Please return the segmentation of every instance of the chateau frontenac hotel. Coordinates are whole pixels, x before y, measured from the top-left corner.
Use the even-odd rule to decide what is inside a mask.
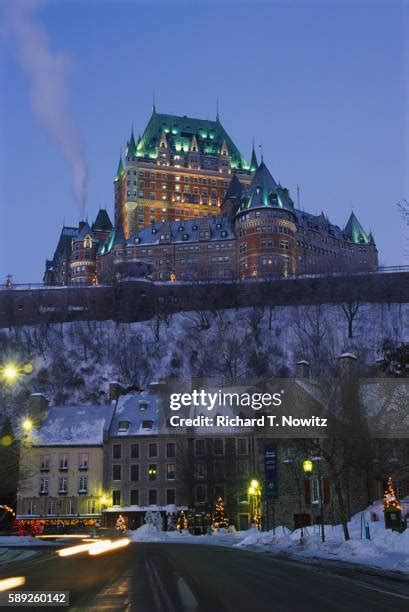
[[[253,147],[250,164],[246,161],[223,127],[218,116],[212,121],[157,113],[155,107],[142,135],[135,139],[133,131],[126,146],[124,159],[120,159],[114,182],[115,212],[113,225],[106,210],[100,210],[93,224],[83,221],[76,227],[63,227],[53,259],[47,260],[44,281],[51,285],[112,283],[123,278],[147,277],[155,281],[235,280],[272,278],[332,272],[375,271],[378,265],[377,250],[372,234],[365,231],[353,212],[343,228],[331,224],[324,213],[313,215],[296,208],[288,190],[276,182],[262,159],[259,164]]]

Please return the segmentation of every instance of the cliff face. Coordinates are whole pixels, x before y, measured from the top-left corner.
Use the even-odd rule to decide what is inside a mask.
[[[295,364],[302,359],[309,361],[312,376],[330,376],[337,372],[337,356],[346,351],[354,352],[358,357],[362,375],[376,375],[371,369],[382,354],[384,342],[388,339],[395,345],[409,340],[409,304],[356,303],[351,302],[331,305],[316,304],[301,306],[268,306],[214,310],[200,309],[172,314],[158,311],[150,320],[132,323],[116,323],[112,321],[91,321],[14,327],[0,332],[0,364],[10,360],[24,364],[29,362],[35,367],[32,374],[22,376],[14,389],[0,387],[0,409],[3,413],[22,409],[30,392],[43,392],[55,403],[106,402],[108,381],[114,380],[144,388],[149,382],[165,377],[187,378],[196,377],[216,377],[231,381],[241,378],[258,377],[291,376],[295,374]]]

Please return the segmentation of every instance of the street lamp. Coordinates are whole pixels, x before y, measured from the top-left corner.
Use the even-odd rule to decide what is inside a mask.
[[[0,367],[0,376],[6,384],[12,384],[17,381],[21,374],[31,374],[33,370],[33,364],[29,363],[23,365],[19,365],[12,362],[9,362]]]
[[[16,381],[19,375],[19,371],[17,366],[12,363],[8,363],[4,365],[4,366],[1,373],[3,378],[6,383],[11,384]]]
[[[303,461],[303,470],[305,474],[311,475],[313,471],[313,462],[309,459],[307,459]]]
[[[32,430],[33,426],[33,422],[29,418],[25,418],[22,422],[22,427],[25,432],[28,433]]]
[[[320,508],[321,535],[322,542],[325,542],[324,514],[323,503],[323,488],[321,474],[320,465],[321,457],[313,457],[313,460],[307,459],[303,461],[303,467],[304,473],[310,477],[313,472],[314,466],[313,461],[318,461],[318,492]]]
[[[258,529],[260,529],[261,521],[260,502],[261,504],[261,486],[259,481],[255,479],[251,479],[250,483],[247,491],[250,498],[251,504],[251,512],[253,521]]]

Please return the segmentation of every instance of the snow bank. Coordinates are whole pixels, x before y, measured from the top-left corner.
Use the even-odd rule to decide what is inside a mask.
[[[0,536],[0,547],[19,546],[29,546],[33,545],[38,546],[43,546],[41,545],[49,546],[50,543],[34,537],[30,536],[15,536],[12,535],[8,536]]]
[[[129,531],[127,535],[132,541],[137,542],[159,542],[165,540],[166,534],[155,526],[151,524],[146,524],[133,531]]]
[[[276,528],[275,535],[272,530],[268,532],[249,531],[241,541],[234,545],[239,548],[249,548],[276,553],[285,553],[292,556],[314,559],[328,559],[360,564],[382,569],[409,573],[409,529],[402,533],[393,532],[385,529],[381,502],[377,502],[361,513],[354,515],[348,525],[351,539],[344,541],[342,525],[325,525],[325,542],[321,542],[320,527],[306,527],[301,541],[301,529],[290,532],[284,528]],[[361,540],[361,517],[369,524],[370,540],[365,539],[365,532],[364,528]],[[374,522],[369,521],[371,515],[375,515],[379,519]]]
[[[236,545],[237,547],[262,546],[277,544],[288,540],[290,532],[287,528],[280,526],[273,530],[266,532],[260,532],[258,529],[254,528],[249,529],[246,533],[246,537]]]

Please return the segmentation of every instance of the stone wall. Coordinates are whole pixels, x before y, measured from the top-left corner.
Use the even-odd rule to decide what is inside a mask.
[[[344,303],[352,301],[375,303],[409,303],[409,272],[390,273],[370,273],[270,280],[235,283],[210,282],[206,283],[157,283],[141,280],[122,281],[114,286],[40,288],[36,289],[5,289],[0,291],[0,327],[65,322],[80,320],[112,320],[126,322],[148,320],[156,314],[176,312],[180,310],[212,310],[260,305],[303,305],[325,303]]]

